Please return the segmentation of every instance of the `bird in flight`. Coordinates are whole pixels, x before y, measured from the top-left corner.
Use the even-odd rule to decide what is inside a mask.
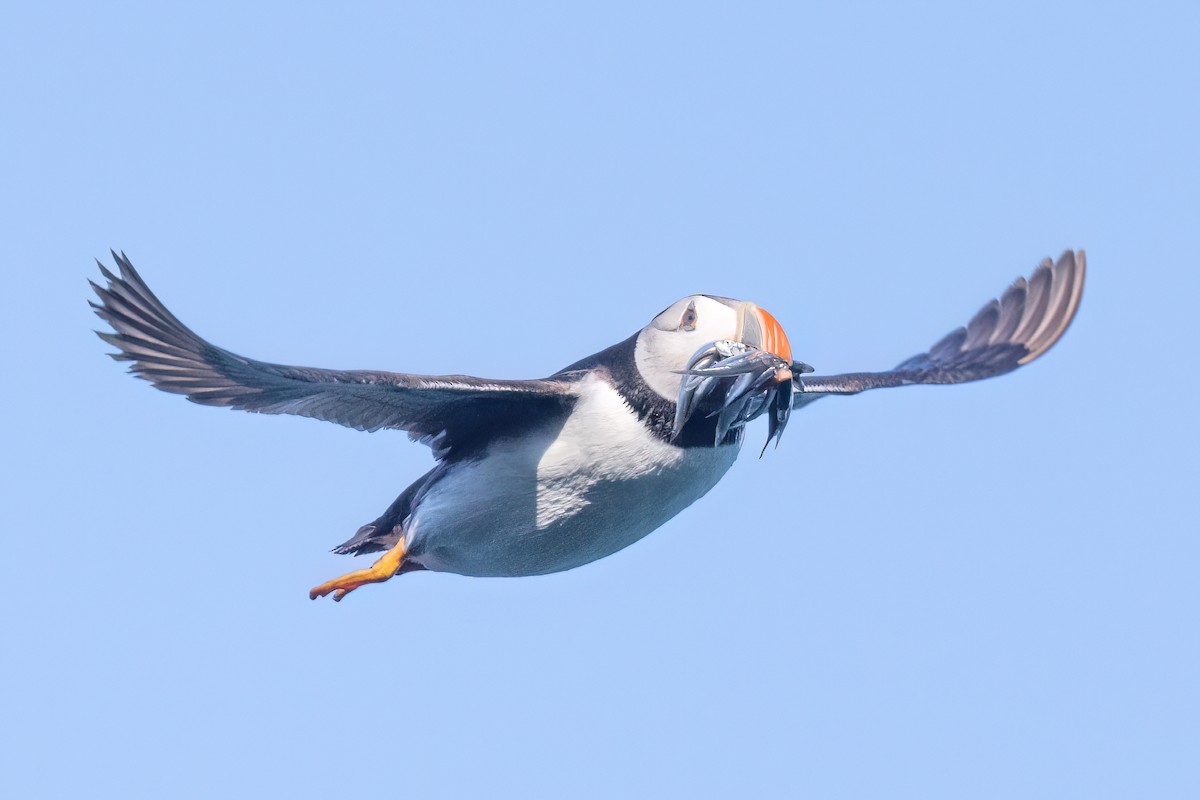
[[[1085,253],[1067,251],[1054,263],[1048,259],[932,347],[887,371],[816,376],[808,365],[794,360],[788,339],[776,318],[755,304],[712,295],[690,295],[665,308],[639,332],[544,379],[519,380],[293,367],[246,358],[207,342],[179,321],[154,295],[124,254],[113,253],[119,277],[97,261],[107,285],[91,284],[101,302],[90,304],[113,331],[96,333],[119,351],[112,358],[131,362],[130,371],[161,389],[198,403],[262,413],[301,415],[363,430],[398,429],[432,448],[436,466],[405,489],[379,517],[334,550],[341,554],[383,553],[371,567],[352,571],[311,589],[310,596],[341,599],[354,589],[410,571],[429,570],[473,576],[528,576],[568,570],[614,553],[652,532],[712,489],[734,463],[751,419],[768,417],[768,443],[781,435],[792,411],[824,397],[904,385],[961,383],[1005,374],[1040,357],[1064,334],[1078,309],[1085,278]]]

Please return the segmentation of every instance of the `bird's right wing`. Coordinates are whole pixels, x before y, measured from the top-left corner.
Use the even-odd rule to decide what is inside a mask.
[[[432,376],[366,371],[346,371],[287,366],[249,359],[210,344],[187,328],[157,299],[125,256],[112,253],[122,274],[118,277],[99,264],[108,286],[91,285],[102,302],[91,304],[98,315],[111,325],[113,333],[97,332],[100,337],[120,350],[111,357],[132,362],[130,371],[164,391],[180,394],[197,403],[271,414],[293,414],[328,421],[360,430],[399,429],[432,446],[439,457],[475,436],[486,435],[490,427],[520,425],[575,402],[576,387],[570,374],[544,380],[487,380],[464,375]]]
[[[1045,259],[1028,280],[1021,278],[1012,284],[999,301],[993,300],[982,308],[967,325],[953,331],[924,353],[911,357],[889,371],[817,376],[796,376],[793,408],[799,408],[825,396],[854,394],[870,389],[919,384],[951,384],[978,380],[1004,374],[1036,359],[1058,341],[1073,320],[1079,305],[1085,281],[1086,265],[1084,251],[1067,251],[1055,262]]]

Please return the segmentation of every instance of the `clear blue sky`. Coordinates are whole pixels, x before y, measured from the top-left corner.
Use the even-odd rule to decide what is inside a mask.
[[[865,5],[425,4],[426,8],[133,4],[9,4],[0,12],[5,310],[3,569],[0,794],[7,797],[447,797],[1192,798],[1200,796],[1200,542],[1195,525],[1200,66],[1195,5],[1011,4],[981,12],[956,3],[899,9]],[[678,296],[700,291],[756,300],[782,320],[799,357],[826,371],[885,368],[926,347],[1045,256],[1087,247],[1091,279],[1076,326],[1045,359],[1009,377],[960,387],[898,390],[817,404],[794,417],[780,450],[744,459],[711,495],[637,546],[581,570],[539,579],[485,580],[417,573],[335,603],[308,601],[307,588],[360,563],[327,553],[430,466],[429,452],[396,433],[365,434],[297,418],[260,417],[195,406],[127,377],[93,335],[85,281],[110,246],[126,250],[161,297],[200,334],[245,355],[292,364],[539,377],[628,335]]]

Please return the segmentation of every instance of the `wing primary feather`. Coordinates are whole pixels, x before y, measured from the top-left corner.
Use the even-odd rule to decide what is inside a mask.
[[[992,300],[982,308],[968,324],[967,329],[967,336],[961,347],[965,350],[969,350],[989,342],[997,326],[999,319],[999,304],[998,300]]]
[[[1013,283],[1004,293],[1000,302],[1000,318],[990,341],[991,344],[1008,342],[1015,333],[1021,321],[1026,297],[1026,280],[1022,277]]]
[[[1053,263],[1048,258],[1039,265],[1028,281],[1026,304],[1022,321],[1013,337],[1014,341],[1028,341],[1036,329],[1040,326],[1049,303],[1049,291],[1052,280],[1051,268]]]

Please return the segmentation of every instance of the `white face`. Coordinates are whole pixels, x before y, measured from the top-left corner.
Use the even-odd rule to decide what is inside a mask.
[[[658,315],[638,335],[635,350],[635,363],[643,379],[655,392],[667,399],[674,401],[678,395],[681,376],[676,371],[683,370],[694,353],[708,343],[723,339],[737,340],[740,334],[739,325],[740,318],[739,309],[743,304],[738,301],[701,295],[695,295],[679,300]]]

